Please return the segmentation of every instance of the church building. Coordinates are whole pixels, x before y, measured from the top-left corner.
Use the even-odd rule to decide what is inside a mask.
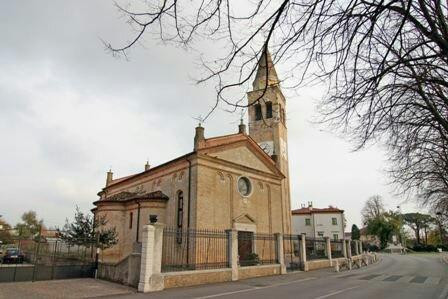
[[[115,246],[104,251],[103,261],[111,263],[119,262],[131,254],[141,242],[143,226],[149,223],[149,215],[157,215],[157,221],[171,228],[182,229],[234,229],[246,234],[257,233],[291,233],[291,217],[286,122],[285,118],[286,100],[282,93],[274,66],[268,52],[267,59],[261,58],[252,91],[248,93],[248,113],[249,127],[247,132],[245,124],[241,123],[236,133],[223,136],[209,137],[201,125],[196,126],[192,151],[163,164],[153,167],[146,164],[143,172],[115,179],[111,171],[107,173],[106,185],[98,194],[100,198],[94,202],[95,207],[92,211],[96,216],[105,216],[110,226],[116,226],[119,242]]]

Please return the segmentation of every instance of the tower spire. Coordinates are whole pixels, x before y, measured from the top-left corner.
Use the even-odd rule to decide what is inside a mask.
[[[261,56],[258,64],[258,68],[255,79],[253,83],[253,90],[257,90],[264,89],[266,85],[266,78],[267,80],[267,86],[279,84],[279,81],[270,52],[267,49]]]

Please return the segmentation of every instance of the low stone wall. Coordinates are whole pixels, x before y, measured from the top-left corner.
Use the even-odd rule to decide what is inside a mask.
[[[281,267],[280,269],[280,264],[275,264],[271,265],[253,266],[243,267],[239,267],[238,272],[238,279],[245,279],[254,277],[269,276],[276,275],[280,275]]]
[[[227,269],[204,270],[186,271],[163,273],[164,281],[164,289],[170,288],[190,286],[204,284],[232,281],[232,268],[225,268]],[[238,267],[238,279],[248,279],[248,278],[265,276],[280,275],[281,268],[280,264],[264,265],[258,266]]]
[[[337,261],[341,264],[347,260],[346,258],[333,258],[331,264],[329,259],[313,260],[307,261],[307,269],[308,271],[313,270],[328,268],[335,266]],[[362,262],[364,262],[363,258],[366,258],[362,255],[355,255],[357,256],[352,256],[351,261],[355,264],[359,263],[359,267],[360,267]]]
[[[98,278],[111,281],[120,283],[126,285],[137,287],[139,282],[140,269],[141,259],[141,255],[138,253],[133,253],[118,263],[116,264],[100,263],[98,269]]]
[[[322,259],[318,260],[313,260],[307,261],[307,266],[308,271],[331,267],[330,260],[326,259]]]
[[[186,271],[180,272],[172,272],[163,274],[164,278],[164,288],[169,288],[190,286],[204,284],[222,282],[231,281],[232,275],[232,271],[230,267],[225,269],[205,270]]]

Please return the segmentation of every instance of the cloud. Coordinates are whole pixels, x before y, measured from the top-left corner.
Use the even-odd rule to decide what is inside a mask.
[[[146,160],[155,166],[192,150],[195,121],[193,117],[206,114],[216,98],[213,85],[194,85],[190,78],[201,73],[194,63],[195,54],[173,47],[160,45],[148,37],[144,47],[137,47],[131,52],[130,61],[113,58],[105,52],[100,38],[117,43],[129,40],[131,31],[118,16],[112,1],[34,1],[25,4],[18,1],[5,1],[0,12],[0,35],[2,39],[0,50],[0,174],[0,201],[4,217],[14,224],[25,210],[33,209],[50,225],[62,225],[66,217],[72,217],[75,204],[88,211],[105,181],[105,173],[111,165],[117,177],[141,171]],[[287,91],[290,169],[292,189],[293,207],[298,207],[300,202],[314,201],[316,206],[335,205],[347,210],[349,223],[359,221],[359,210],[367,196],[378,193],[388,196],[388,191],[378,170],[383,162],[383,155],[376,147],[358,154],[351,154],[347,143],[320,131],[309,123],[314,111],[313,99],[321,97],[315,90],[302,90],[299,95]],[[206,137],[236,132],[239,114],[228,114],[219,108],[206,125]],[[280,73],[289,66],[278,66]]]

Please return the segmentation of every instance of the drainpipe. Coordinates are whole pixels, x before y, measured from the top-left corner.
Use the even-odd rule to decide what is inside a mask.
[[[136,241],[138,244],[139,240],[139,233],[140,217],[140,203],[141,202],[137,201],[138,209],[137,218],[137,222],[136,237]]]
[[[189,164],[188,177],[188,201],[187,218],[187,227],[189,230],[190,226],[190,214],[191,208],[190,210],[191,198],[191,172],[192,162],[187,157],[186,161],[187,160]]]
[[[186,161],[187,160],[189,164],[188,177],[188,200],[187,219],[187,264],[189,264],[189,250],[190,252],[189,244],[189,240],[190,218],[190,214],[191,208],[190,210],[191,200],[191,169],[192,165],[191,160],[190,161],[187,157]]]

